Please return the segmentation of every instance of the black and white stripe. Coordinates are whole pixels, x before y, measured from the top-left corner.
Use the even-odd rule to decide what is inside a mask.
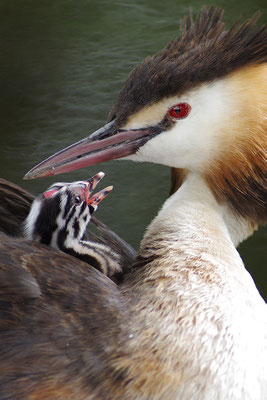
[[[89,206],[84,200],[77,204],[75,200],[77,197],[73,188],[79,185],[84,185],[84,181],[71,183],[58,183],[49,188],[49,190],[56,189],[56,193],[47,198],[43,195],[38,196],[33,203],[29,214],[24,224],[24,233],[27,238],[53,247],[78,258],[86,262],[106,275],[110,277],[121,272],[120,260],[120,256],[111,249],[108,245],[92,241],[84,240],[86,229],[89,222],[94,208]]]

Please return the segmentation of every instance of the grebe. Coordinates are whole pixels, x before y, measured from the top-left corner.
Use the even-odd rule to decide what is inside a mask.
[[[91,178],[85,181],[78,181],[69,183],[61,182],[55,183],[33,201],[30,211],[24,223],[24,235],[27,239],[36,241],[50,246],[80,259],[86,262],[111,278],[116,279],[122,273],[122,267],[119,253],[115,252],[111,247],[99,242],[86,240],[86,229],[91,219],[92,215],[96,210],[101,201],[111,192],[112,186],[107,187],[91,197],[92,191],[103,177],[104,173],[100,172]]]
[[[156,55],[147,59],[130,74],[106,125],[90,137],[58,153],[29,172],[28,178],[63,172],[109,159],[120,158],[161,163],[182,170],[181,186],[165,203],[146,231],[136,261],[119,286],[103,274],[78,260],[74,263],[67,255],[62,254],[60,267],[54,260],[60,254],[48,249],[44,268],[38,268],[39,261],[43,256],[38,245],[4,236],[1,245],[4,284],[1,295],[1,366],[0,385],[3,399],[47,399],[208,400],[264,400],[267,392],[267,319],[266,306],[244,266],[235,247],[266,220],[265,201],[265,123],[266,91],[263,86],[266,70],[266,35],[263,27],[256,27],[255,18],[241,25],[236,24],[225,32],[221,11],[212,7],[204,10],[194,22],[191,17],[185,19],[181,36]]]

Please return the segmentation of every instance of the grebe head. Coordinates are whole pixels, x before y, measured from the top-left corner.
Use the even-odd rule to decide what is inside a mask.
[[[104,177],[104,173],[100,172],[91,178],[87,180],[68,183],[62,182],[55,183],[33,201],[30,212],[25,221],[24,226],[24,231],[25,235],[28,239],[37,241],[55,247],[59,247],[58,242],[60,235],[64,234],[76,239],[81,239],[84,235],[87,226],[91,218],[92,213],[96,210],[99,204],[108,194],[113,188],[110,186],[93,195],[92,192],[101,179]]]
[[[206,181],[218,200],[222,202],[226,201],[240,214],[256,222],[262,221],[266,216],[264,201],[265,190],[263,182],[265,166],[265,137],[266,91],[263,84],[266,73],[266,61],[265,28],[256,25],[257,16],[240,25],[238,20],[230,30],[225,30],[225,25],[222,21],[222,11],[215,8],[205,8],[194,22],[192,15],[184,20],[179,39],[173,41],[157,54],[144,60],[130,75],[110,115],[108,124],[87,138],[54,155],[37,166],[27,174],[25,178],[32,178],[60,173],[116,158],[125,158],[137,161],[148,161],[199,173]]]

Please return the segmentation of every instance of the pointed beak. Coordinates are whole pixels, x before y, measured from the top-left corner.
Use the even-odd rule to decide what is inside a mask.
[[[95,211],[104,198],[110,193],[113,188],[113,186],[109,186],[92,195],[93,190],[94,190],[100,181],[105,175],[103,172],[100,172],[95,175],[84,182],[85,183],[85,187],[83,189],[84,194],[86,203],[93,208],[93,211]],[[80,181],[77,188],[80,190]]]
[[[112,191],[113,187],[114,186],[108,186],[97,193],[95,194],[87,200],[87,204],[93,208],[93,211],[97,211],[95,210],[97,209],[99,204],[106,198],[108,194]]]
[[[43,161],[28,172],[23,179],[32,179],[54,175],[71,171],[100,163],[106,161],[121,158],[133,154],[152,137],[159,133],[157,127],[150,127],[142,129],[122,130],[117,129],[114,120],[95,132],[88,137],[77,142],[60,151]]]
[[[84,181],[86,185],[86,189],[88,190],[89,196],[96,187],[100,181],[105,175],[104,172],[98,172],[98,173],[94,175],[94,176],[90,178],[85,181]]]

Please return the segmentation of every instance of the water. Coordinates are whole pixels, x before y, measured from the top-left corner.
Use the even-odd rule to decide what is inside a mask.
[[[179,17],[188,12],[188,2],[175,0],[116,0],[78,0],[26,1],[10,0],[0,2],[0,49],[1,53],[0,74],[1,95],[0,168],[1,176],[18,184],[36,194],[46,188],[56,178],[49,178],[33,181],[22,181],[23,174],[37,163],[57,150],[87,135],[103,125],[113,102],[130,70],[145,57],[157,51],[176,35]],[[146,164],[139,165],[128,162],[116,161],[67,174],[57,179],[69,181],[89,177],[102,169],[107,173],[103,185],[114,185],[113,193],[107,198],[98,212],[98,216],[124,238],[137,248],[145,228],[169,193],[169,168]],[[267,288],[265,267],[266,259],[265,246],[266,232],[262,229],[239,248],[248,268],[251,272],[262,295],[267,298]],[[227,20],[231,23],[241,14],[249,18],[256,10],[264,8],[265,1],[241,1],[220,1],[216,4],[225,8]],[[193,1],[189,3],[196,12],[201,9],[202,1]]]

